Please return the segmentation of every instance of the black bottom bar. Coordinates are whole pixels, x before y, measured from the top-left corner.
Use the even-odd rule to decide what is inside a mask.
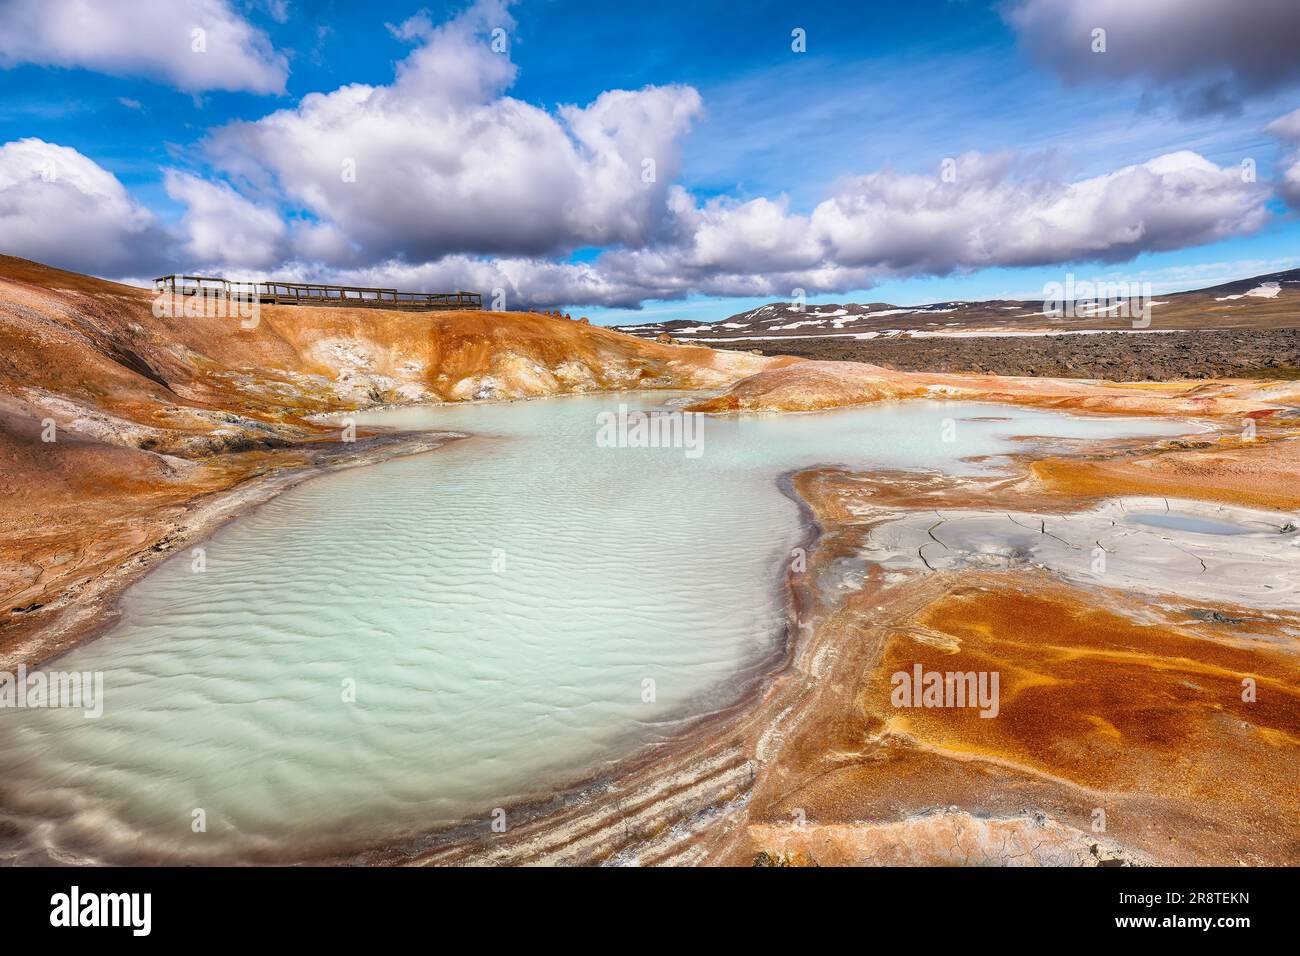
[[[400,938],[500,942],[503,935],[539,942],[560,932],[571,944],[630,934],[647,946],[699,941],[704,932],[731,943],[771,941],[770,933],[815,939],[833,927],[852,928],[864,949],[900,932],[931,952],[934,943],[950,940],[989,949],[1012,934],[1041,932],[1094,943],[1098,937],[1186,942],[1192,936],[1229,947],[1256,930],[1277,934],[1294,927],[1294,869],[921,870],[917,869],[668,871],[630,870],[496,870],[240,868],[220,869],[52,869],[0,870],[7,943],[65,937],[200,943],[205,946],[274,942],[338,944]],[[113,920],[118,926],[70,925]]]

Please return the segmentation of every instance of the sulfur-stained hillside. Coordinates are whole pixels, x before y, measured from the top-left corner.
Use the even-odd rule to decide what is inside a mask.
[[[658,344],[586,324],[534,313],[462,312],[422,313],[346,308],[263,307],[256,321],[231,317],[154,314],[153,293],[0,256],[0,388],[44,417],[118,443],[189,452],[196,436],[216,437],[210,450],[220,450],[221,439],[236,435],[255,443],[274,437],[301,438],[301,415],[392,402],[507,398],[636,387],[719,387],[780,361],[744,354]]]

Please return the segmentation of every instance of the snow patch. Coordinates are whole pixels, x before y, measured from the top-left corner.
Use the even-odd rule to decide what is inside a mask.
[[[1244,293],[1219,297],[1214,301],[1223,301],[1236,300],[1245,297],[1268,298],[1274,298],[1281,292],[1281,287],[1279,282],[1274,281],[1272,282],[1266,282]]]

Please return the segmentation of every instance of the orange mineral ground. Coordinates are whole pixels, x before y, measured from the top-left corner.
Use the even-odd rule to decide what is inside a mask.
[[[1300,766],[1300,622],[1296,615],[1173,597],[1156,600],[1109,586],[1073,587],[1031,562],[993,572],[977,568],[903,578],[870,570],[849,597],[825,607],[810,643],[782,678],[806,691],[788,696],[779,736],[766,731],[770,749],[741,826],[711,851],[733,864],[749,856],[770,864],[914,863],[1087,864],[1151,863],[1294,864],[1300,859],[1300,814],[1293,779]],[[865,534],[886,515],[925,513],[940,518],[955,507],[1061,515],[1098,501],[1132,494],[1274,510],[1284,532],[1300,506],[1300,393],[1294,383],[1233,382],[1128,384],[906,374],[854,363],[809,363],[758,373],[696,408],[777,411],[835,407],[898,396],[955,394],[1091,412],[1193,415],[1218,422],[1212,437],[1155,443],[1109,442],[1071,456],[1024,456],[1010,479],[968,482],[823,470],[801,474],[795,483],[825,531],[818,549],[824,595],[844,575],[834,559],[860,552]],[[890,677],[921,664],[926,670],[1001,673],[1001,709],[994,720],[960,708],[902,709],[892,705]]]
[[[989,555],[950,539],[939,569],[878,560],[874,535],[920,514],[1021,514],[1019,529],[1112,502],[1177,499],[1292,530],[1300,517],[1300,383],[1272,381],[1117,383],[901,372],[861,363],[815,362],[653,342],[561,318],[528,313],[418,313],[264,306],[255,328],[224,318],[155,317],[150,292],[0,257],[0,670],[43,660],[97,633],[112,617],[115,595],[162,559],[246,508],[319,471],[432,449],[455,436],[390,433],[343,442],[337,420],[317,417],[387,403],[525,398],[585,391],[664,387],[717,391],[694,409],[717,414],[799,412],[918,397],[987,400],[1097,414],[1193,417],[1213,429],[1170,441],[1113,440],[1014,456],[1002,473],[962,478],[809,469],[790,481],[817,526],[806,567],[789,570],[791,616],[786,660],[748,700],[544,807],[512,813],[512,829],[490,841],[465,832],[434,835],[413,847],[379,847],[357,862],[837,865],[870,863],[963,865],[1300,864],[1300,602],[1284,567],[1265,607],[1193,593],[1172,578],[1066,577],[1036,553]],[[966,708],[899,707],[894,675],[923,671],[999,674],[997,716]]]

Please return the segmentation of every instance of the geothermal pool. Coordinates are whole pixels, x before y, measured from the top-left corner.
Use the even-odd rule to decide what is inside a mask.
[[[93,719],[74,709],[0,709],[0,861],[285,860],[376,845],[463,821],[490,821],[494,810],[578,781],[730,703],[778,656],[785,640],[784,569],[804,534],[797,506],[777,487],[780,474],[818,463],[970,474],[1023,447],[1012,435],[1075,439],[1187,433],[1188,423],[1084,417],[991,405],[922,401],[813,414],[706,418],[698,458],[679,448],[600,447],[596,415],[625,403],[635,410],[672,408],[686,397],[659,392],[373,412],[358,423],[473,433],[435,452],[314,478],[226,526],[204,543],[206,570],[197,573],[189,547],[124,593],[121,620],[107,635],[51,663],[52,671],[103,672],[104,713]]]

